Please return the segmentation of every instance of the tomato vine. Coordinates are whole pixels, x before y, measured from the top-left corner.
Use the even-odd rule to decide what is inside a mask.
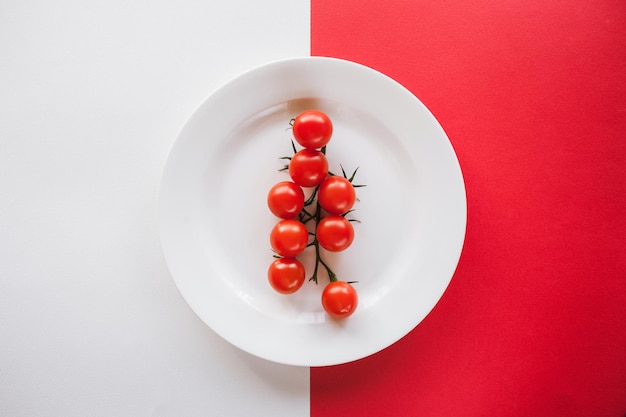
[[[296,257],[307,248],[313,247],[315,251],[314,269],[308,280],[319,284],[319,270],[325,270],[329,280],[322,294],[322,306],[332,318],[343,318],[352,314],[357,304],[357,296],[352,284],[358,281],[340,281],[336,274],[322,256],[322,249],[332,252],[343,251],[351,245],[354,238],[353,222],[360,223],[357,219],[345,217],[354,211],[353,206],[357,200],[355,189],[365,185],[353,184],[358,166],[349,177],[341,164],[341,177],[328,170],[327,147],[333,132],[332,122],[325,113],[315,110],[308,110],[290,120],[289,125],[295,140],[303,148],[298,150],[295,142],[291,139],[292,156],[283,156],[278,159],[288,162],[278,171],[287,171],[293,182],[284,182],[274,185],[268,195],[268,206],[276,216],[283,219],[271,230],[270,241],[278,259],[270,267],[268,277],[274,289],[284,294],[295,292],[303,284],[302,269]],[[302,246],[302,231],[307,224],[309,241]],[[304,194],[299,192],[303,188],[310,189],[310,195],[305,199]]]

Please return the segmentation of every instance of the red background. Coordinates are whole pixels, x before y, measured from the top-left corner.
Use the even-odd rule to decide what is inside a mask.
[[[525,2],[517,1],[311,0],[312,18],[311,54],[344,58],[370,66],[401,82],[426,104],[445,129],[457,153],[466,181],[468,204],[467,236],[458,268],[446,293],[430,315],[405,338],[376,355],[346,365],[311,369],[311,416],[316,417],[351,416],[535,416],[624,417],[626,408],[626,2],[619,0]]]

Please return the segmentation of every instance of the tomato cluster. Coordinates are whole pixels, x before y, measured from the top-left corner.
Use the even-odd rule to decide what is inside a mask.
[[[333,135],[333,126],[329,117],[323,112],[316,110],[307,110],[292,120],[293,136],[302,149],[297,151],[294,144],[294,155],[282,159],[289,159],[289,164],[285,167],[292,181],[282,181],[271,187],[267,197],[267,203],[270,210],[279,220],[270,232],[270,245],[277,259],[268,268],[268,279],[271,286],[279,293],[290,294],[301,288],[305,280],[306,271],[303,265],[297,258],[307,247],[312,246],[316,252],[316,265],[311,279],[317,283],[318,267],[320,263],[327,271],[330,281],[322,292],[322,306],[331,317],[342,318],[352,315],[358,304],[357,293],[351,283],[339,281],[328,265],[322,260],[320,247],[328,251],[337,252],[345,250],[353,243],[354,231],[351,221],[346,218],[356,201],[355,187],[352,183],[353,175],[350,179],[329,173],[329,166],[326,154],[326,147]],[[309,191],[310,197],[306,198],[304,188]],[[314,223],[314,227],[307,227],[310,222]]]

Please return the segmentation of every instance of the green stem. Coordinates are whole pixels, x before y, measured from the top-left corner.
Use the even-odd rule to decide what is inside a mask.
[[[315,248],[316,256],[316,260],[314,268],[313,274],[309,280],[314,281],[317,285],[318,281],[318,278],[317,273],[318,275],[319,264],[318,260],[320,259],[319,254],[319,244],[316,238],[313,243],[313,245]]]
[[[325,263],[320,254],[320,246],[316,236],[310,245],[315,246],[315,252],[316,260],[314,268],[313,274],[309,280],[314,281],[317,285],[318,281],[318,273],[320,264],[324,267],[328,275],[330,282],[334,282],[338,280],[336,275],[329,266]],[[306,221],[313,219],[315,223],[316,228],[321,219],[321,206],[318,200],[316,203],[316,209],[314,215]],[[309,212],[304,211],[307,215],[311,216]]]
[[[305,224],[311,220],[315,219],[315,216],[311,214],[304,208],[303,208],[299,216],[300,221],[304,224]]]
[[[329,266],[323,261],[321,257],[318,257],[318,262],[322,264],[326,270],[328,274],[330,282],[334,282],[338,280],[335,273],[331,270]]]
[[[312,204],[315,200],[319,189],[319,185],[314,188],[313,192],[309,198],[304,202],[304,207],[306,207]]]

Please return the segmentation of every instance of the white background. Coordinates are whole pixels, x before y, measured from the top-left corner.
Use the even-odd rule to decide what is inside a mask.
[[[159,179],[169,149],[182,125],[204,98],[223,83],[250,68],[276,59],[309,55],[309,2],[304,0],[227,1],[34,1],[0,0],[0,416],[301,416],[309,414],[309,369],[279,365],[253,357],[226,343],[197,319],[176,290],[162,257],[156,222]]]

